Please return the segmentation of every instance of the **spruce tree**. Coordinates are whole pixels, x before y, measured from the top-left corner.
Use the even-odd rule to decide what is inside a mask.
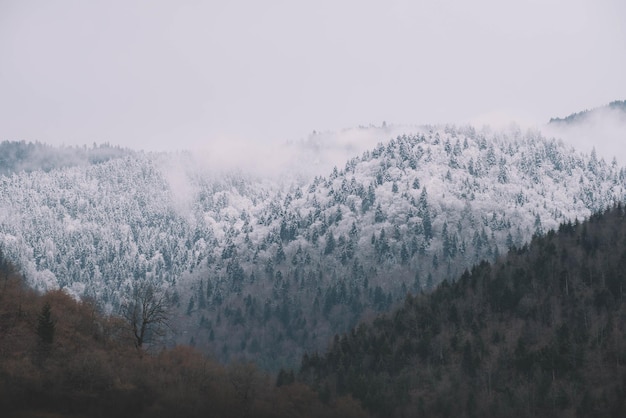
[[[36,357],[36,361],[39,366],[43,366],[43,363],[50,354],[52,349],[52,344],[54,340],[55,325],[51,317],[51,309],[50,305],[47,301],[39,313],[37,320],[37,327],[36,331],[38,338]]]
[[[50,304],[46,302],[38,316],[37,335],[41,344],[49,346],[53,343],[55,330],[55,325],[51,317],[51,309]]]

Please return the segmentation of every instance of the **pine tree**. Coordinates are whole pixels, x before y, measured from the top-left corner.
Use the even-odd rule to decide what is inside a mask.
[[[414,280],[413,285],[413,291],[416,292],[420,291],[422,288],[421,280],[420,276],[419,271],[416,271]]]
[[[376,207],[374,219],[376,223],[379,223],[384,221],[385,219],[386,218],[381,206],[380,203]]]
[[[434,286],[434,281],[433,277],[431,273],[429,273],[427,277],[426,285],[426,289],[428,290],[432,290]]]
[[[334,236],[331,230],[328,235],[326,240],[326,244],[324,252],[326,255],[330,254],[334,251],[336,244]]]
[[[424,235],[425,238],[427,242],[434,237],[433,236],[432,225],[430,217],[428,210],[427,210],[423,213],[422,218],[422,228]]]
[[[40,343],[46,346],[49,346],[53,343],[55,331],[55,324],[52,320],[51,315],[51,308],[50,304],[46,302],[38,316],[37,333],[38,338]]]

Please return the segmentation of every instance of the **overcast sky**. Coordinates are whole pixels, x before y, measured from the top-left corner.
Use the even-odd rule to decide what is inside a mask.
[[[501,120],[510,118],[540,122],[626,97],[626,3],[622,0],[452,0],[424,1],[410,0],[220,1],[178,0],[174,1],[0,0],[0,140],[35,140],[58,144],[88,144],[104,141],[142,149],[178,149],[230,141],[280,141],[304,139],[312,130],[324,131],[386,122],[404,124]]]

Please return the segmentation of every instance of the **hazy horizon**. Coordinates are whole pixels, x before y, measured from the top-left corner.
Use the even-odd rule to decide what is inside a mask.
[[[38,141],[58,145],[104,143],[148,150],[215,149],[240,143],[253,148],[307,139],[312,131],[338,132],[345,128],[387,124],[398,126],[447,123],[505,125],[513,121],[525,126],[542,126],[551,118],[603,105],[626,96],[626,27],[626,5],[616,0],[567,2],[563,0],[508,3],[484,0],[470,4],[452,0],[426,6],[398,0],[383,3],[371,1],[319,2],[303,4],[274,0],[269,2],[113,1],[104,3],[69,1],[8,1],[0,2],[0,140]]]

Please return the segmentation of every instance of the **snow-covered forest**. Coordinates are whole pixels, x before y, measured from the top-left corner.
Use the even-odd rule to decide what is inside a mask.
[[[626,197],[626,171],[614,162],[607,163],[594,154],[581,154],[535,131],[523,132],[517,128],[496,132],[469,127],[436,126],[392,138],[380,137],[382,142],[323,175],[291,177],[293,181],[262,177],[257,173],[212,170],[189,153],[146,153],[117,150],[103,158],[38,170],[9,169],[0,176],[0,245],[3,253],[18,265],[32,285],[40,289],[64,288],[74,296],[95,299],[105,312],[118,312],[136,281],[151,281],[166,291],[175,307],[171,341],[190,343],[223,359],[252,358],[269,369],[298,364],[304,351],[324,349],[332,336],[404,299],[405,293],[428,290],[444,279],[452,279],[479,260],[496,258],[514,246],[522,246],[535,234],[540,234],[565,222],[579,220]]]

